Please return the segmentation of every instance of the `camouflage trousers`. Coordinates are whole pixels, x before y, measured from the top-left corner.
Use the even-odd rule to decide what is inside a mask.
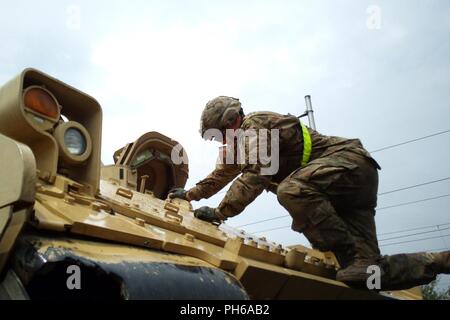
[[[371,159],[359,154],[349,151],[341,151],[328,156],[312,161],[306,166],[293,172],[280,183],[277,189],[277,197],[281,205],[287,209],[293,219],[292,229],[303,233],[315,249],[334,252],[341,266],[345,268],[356,258],[373,261],[380,266],[384,274],[381,279],[383,290],[402,289],[428,283],[436,278],[436,274],[433,270],[433,256],[425,253],[399,254],[388,256],[381,256],[376,233],[375,218],[375,208],[377,203],[378,173]]]

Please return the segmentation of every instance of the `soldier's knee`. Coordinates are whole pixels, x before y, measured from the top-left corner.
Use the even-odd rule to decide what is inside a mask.
[[[285,207],[289,206],[289,204],[295,196],[295,194],[293,194],[292,185],[291,185],[287,182],[284,182],[280,183],[277,189],[277,198],[280,204]]]
[[[293,201],[297,204],[299,200],[303,200],[307,198],[312,198],[318,193],[314,189],[306,183],[299,181],[295,181],[287,180],[280,183],[277,189],[277,198],[280,204],[285,207],[289,207]]]

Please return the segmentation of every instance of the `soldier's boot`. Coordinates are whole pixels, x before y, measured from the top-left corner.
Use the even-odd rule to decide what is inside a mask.
[[[433,253],[434,257],[433,267],[434,271],[438,274],[442,273],[446,274],[450,274],[450,250],[438,253]]]
[[[356,257],[351,264],[337,272],[336,279],[353,287],[365,288],[367,280],[372,274],[369,266],[378,266],[380,271],[380,276],[382,279],[384,290],[397,290],[406,289],[414,286],[426,284],[435,279],[439,273],[450,274],[450,251],[447,251],[439,253],[398,254],[387,258],[387,266],[380,259]],[[387,267],[389,272],[385,273],[384,267]]]
[[[366,284],[369,277],[372,275],[373,269],[370,268],[374,266],[379,268],[380,273],[380,277],[384,277],[384,271],[380,263],[379,259],[372,258],[368,257],[361,257],[357,255],[354,259],[348,266],[341,269],[337,271],[336,278],[337,280],[345,283],[353,287],[366,288]]]

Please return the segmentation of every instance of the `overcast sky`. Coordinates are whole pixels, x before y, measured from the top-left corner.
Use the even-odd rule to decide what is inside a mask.
[[[450,129],[450,3],[445,1],[149,1],[0,1],[0,83],[7,81],[26,67],[36,67],[94,96],[103,107],[102,161],[111,164],[113,152],[148,131],[158,131],[180,142],[187,150],[190,162],[190,177],[186,187],[191,187],[212,170],[217,156],[218,143],[203,141],[198,133],[200,114],[207,101],[220,94],[239,97],[246,113],[262,110],[298,114],[304,112],[304,95],[311,94],[318,131],[324,134],[360,138],[368,151]],[[410,144],[374,153],[381,167],[379,193],[430,181],[450,177],[450,132]],[[446,224],[439,228],[450,228],[450,196],[437,199],[379,211],[376,219],[379,233]],[[242,213],[227,222],[235,226],[286,214],[274,195],[264,193]],[[379,208],[450,193],[450,179],[437,183],[380,196]],[[380,247],[384,254],[450,248],[450,236]],[[287,245],[307,242],[303,236],[286,228],[263,233],[267,238]],[[290,225],[291,219],[288,217],[243,228],[249,232]],[[435,232],[380,242],[385,244],[450,234],[450,230]],[[193,205],[218,206],[222,194]],[[379,239],[403,236],[404,232],[388,235],[381,235]],[[436,230],[436,227],[414,231],[418,233]]]

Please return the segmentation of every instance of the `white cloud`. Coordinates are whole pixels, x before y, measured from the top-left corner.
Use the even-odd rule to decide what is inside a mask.
[[[146,22],[135,22],[119,32],[115,32],[94,46],[91,61],[102,75],[100,83],[95,90],[105,110],[104,134],[105,148],[109,147],[113,142],[124,142],[125,131],[116,128],[126,128],[126,135],[129,141],[132,134],[142,133],[151,130],[157,130],[181,140],[190,154],[198,152],[205,148],[196,142],[201,142],[197,132],[201,110],[208,100],[218,95],[240,96],[245,89],[257,83],[272,85],[271,78],[274,63],[291,75],[296,69],[298,64],[293,61],[292,48],[263,46],[263,49],[238,49],[238,44],[241,25],[234,20],[231,29],[223,29],[219,23],[206,22],[193,26],[183,26],[179,25],[162,28]],[[110,155],[104,157],[104,161],[109,161]],[[211,158],[216,156],[215,146]],[[112,152],[104,149],[104,153]]]

